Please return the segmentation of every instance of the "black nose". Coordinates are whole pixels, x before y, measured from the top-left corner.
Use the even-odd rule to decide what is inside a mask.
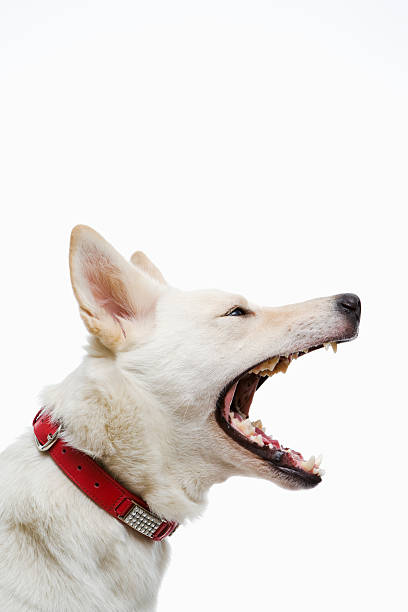
[[[359,322],[361,313],[361,303],[359,298],[357,295],[349,293],[337,295],[336,302],[337,307],[342,313],[351,317],[355,317]]]

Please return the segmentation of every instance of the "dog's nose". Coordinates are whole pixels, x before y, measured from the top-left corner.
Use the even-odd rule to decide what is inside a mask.
[[[361,302],[358,296],[354,294],[350,293],[346,293],[337,296],[336,301],[337,308],[344,314],[354,318],[358,321],[360,320],[361,312]]]

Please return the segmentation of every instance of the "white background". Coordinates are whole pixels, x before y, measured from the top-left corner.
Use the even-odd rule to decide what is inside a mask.
[[[1,0],[0,4],[1,90],[0,102],[2,383],[0,443],[3,448],[31,423],[41,386],[61,380],[80,361],[85,334],[69,284],[67,251],[70,229],[79,222],[94,226],[126,256],[141,248],[157,263],[171,284],[185,288],[217,287],[240,292],[257,303],[280,304],[347,291],[358,292],[363,302],[361,332],[357,342],[340,346],[337,356],[321,350],[295,363],[285,376],[277,376],[260,390],[255,407],[270,432],[305,454],[324,452],[325,482],[310,492],[286,492],[264,481],[237,478],[212,489],[203,519],[180,529],[172,539],[173,559],[161,590],[159,612],[256,609],[293,611],[406,610],[406,508],[403,496],[406,489],[406,254],[408,59],[408,4],[395,1],[307,1],[105,2]]]

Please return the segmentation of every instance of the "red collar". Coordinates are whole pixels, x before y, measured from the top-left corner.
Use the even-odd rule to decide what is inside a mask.
[[[53,423],[48,415],[41,409],[34,418],[33,424],[36,444],[40,452],[48,451],[52,458],[69,478],[89,497],[99,506],[111,515],[133,529],[155,541],[159,541],[173,533],[178,526],[176,522],[163,520],[151,512],[146,502],[122,486],[95,461],[89,456],[83,452],[67,445],[59,436],[62,426],[57,423]]]

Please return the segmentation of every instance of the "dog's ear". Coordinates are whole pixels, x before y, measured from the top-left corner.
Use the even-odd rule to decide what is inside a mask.
[[[79,304],[81,317],[89,331],[100,338],[103,344],[112,350],[124,348],[128,342],[135,340],[140,333],[146,330],[153,317],[156,302],[163,286],[140,269],[126,261],[112,246],[90,227],[79,225],[74,228],[71,235],[70,252],[70,268],[73,290]]]
[[[137,267],[141,269],[158,282],[162,284],[167,284],[165,279],[160,271],[142,251],[136,251],[131,257],[131,262]]]

